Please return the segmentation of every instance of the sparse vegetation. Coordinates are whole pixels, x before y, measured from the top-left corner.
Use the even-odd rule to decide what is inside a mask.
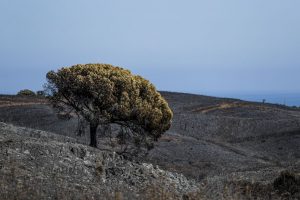
[[[70,67],[61,68],[57,72],[51,71],[47,74],[48,83],[46,89],[50,100],[59,113],[70,116],[75,113],[81,119],[89,123],[90,131],[90,146],[97,147],[97,137],[96,135],[98,126],[106,126],[112,124],[118,124],[121,128],[118,137],[121,142],[124,140],[130,140],[138,146],[144,145],[151,147],[152,142],[158,138],[163,133],[170,128],[172,116],[172,112],[164,99],[156,90],[153,84],[141,77],[131,74],[131,72],[122,68],[106,64],[88,64],[84,65],[77,65]]]
[[[65,169],[65,164],[70,164],[70,174],[67,173],[64,177],[73,179],[57,187],[57,181],[61,181],[62,174],[55,171],[52,178],[47,177],[42,184],[40,179],[30,179],[26,177],[22,179],[15,175],[23,173],[26,166],[40,166],[41,174],[28,168],[34,178],[47,173],[40,164],[34,164],[45,158],[45,150],[51,143],[46,140],[48,133],[40,137],[47,145],[42,144],[39,148],[31,147],[30,156],[24,153],[29,143],[28,139],[23,143],[9,139],[1,139],[4,147],[0,173],[0,186],[7,195],[2,199],[9,199],[31,197],[42,195],[43,191],[49,191],[53,198],[63,199],[70,198],[84,199],[88,198],[121,199],[231,199],[299,199],[299,192],[292,195],[293,188],[299,189],[299,185],[291,184],[294,178],[278,178],[282,170],[292,170],[291,175],[299,181],[299,164],[298,160],[299,144],[299,111],[291,108],[276,105],[245,102],[238,103],[234,100],[219,99],[207,97],[162,92],[161,94],[167,99],[175,114],[173,124],[169,133],[162,135],[155,147],[141,162],[132,162],[134,170],[132,174],[127,173],[131,165],[125,166],[123,162],[112,162],[108,165],[102,163],[98,158],[89,163],[87,157],[88,153],[80,148],[71,146],[70,141],[86,145],[89,141],[89,136],[79,137],[75,136],[77,117],[67,121],[58,119],[52,108],[47,105],[47,100],[43,98],[31,98],[16,96],[0,96],[0,121],[5,121],[11,124],[17,124],[24,127],[29,127],[74,137],[75,139],[68,138],[65,148],[60,147],[64,143],[59,141],[59,147],[49,151],[50,155],[55,152],[55,156],[48,159]],[[187,177],[195,180],[200,183],[199,189],[176,194],[172,184],[165,184],[165,180],[155,182],[165,176],[158,173],[154,178],[150,175],[135,169],[137,163],[140,167],[143,162],[155,164],[152,169],[146,164],[143,169],[149,168],[149,172],[156,170],[156,165],[171,172],[183,173]],[[79,164],[84,161],[87,165],[83,169],[94,170],[93,176],[96,180],[96,184],[89,186],[90,182],[81,182],[88,179],[84,175],[76,176],[73,170],[80,170]],[[105,136],[99,140],[99,149],[84,147],[90,149],[89,151],[103,151],[108,152],[116,150],[108,145],[110,139]],[[124,176],[128,182],[122,184],[130,184],[130,188],[138,188],[134,191],[121,187],[115,187]],[[136,177],[144,178],[151,177],[156,181],[147,185],[136,181]],[[28,132],[27,128],[19,132],[22,139],[27,134],[39,137],[40,131]],[[104,174],[108,175],[106,181],[115,180],[111,186],[106,183],[99,185],[99,181]],[[7,152],[11,161],[14,154],[17,162],[7,163]],[[71,183],[76,183],[68,191],[63,189]],[[112,133],[117,134],[119,130],[112,125]],[[95,186],[103,187],[100,196]],[[110,154],[105,159],[112,160],[116,155]],[[20,161],[19,158],[25,159],[32,164],[25,164],[24,160]],[[77,157],[75,161],[69,162],[73,155]],[[101,127],[97,130],[101,132],[106,129]],[[63,156],[66,152],[72,156]],[[216,139],[216,135],[224,136]],[[53,191],[49,190],[52,188],[58,188]],[[14,151],[7,150],[7,146]],[[65,163],[60,165],[61,159]],[[91,190],[84,190],[84,188],[91,188]],[[21,151],[15,152],[16,148]],[[13,167],[20,165],[17,169]],[[49,133],[50,138],[54,137]],[[116,137],[112,141],[116,142]],[[50,165],[50,170],[54,169]],[[94,167],[90,166],[91,162]]]

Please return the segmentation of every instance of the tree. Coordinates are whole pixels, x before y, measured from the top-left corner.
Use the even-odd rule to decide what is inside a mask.
[[[90,132],[90,146],[97,147],[97,130],[98,126],[104,126],[108,124],[116,124],[122,127],[127,135],[137,143],[146,142],[150,139],[156,140],[170,127],[173,114],[164,98],[156,90],[154,85],[140,76],[133,75],[129,70],[107,64],[88,64],[84,65],[77,65],[69,67],[63,67],[56,72],[52,71],[47,73],[47,79],[46,90],[49,98],[55,108],[61,113],[71,116],[75,113],[89,124]],[[124,131],[118,137],[125,137]]]
[[[23,89],[25,90],[21,90],[16,94],[19,96],[29,96],[32,97],[37,95],[32,91],[28,89]]]

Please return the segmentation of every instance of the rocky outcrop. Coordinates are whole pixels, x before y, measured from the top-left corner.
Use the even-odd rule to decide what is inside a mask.
[[[76,143],[75,139],[42,131],[26,128],[22,128],[0,123],[0,189],[1,199],[142,199],[160,194],[168,197],[181,199],[184,195],[197,190],[198,186],[195,182],[187,179],[182,175],[162,170],[155,166],[145,163],[137,163],[131,162],[112,152],[100,150]]]

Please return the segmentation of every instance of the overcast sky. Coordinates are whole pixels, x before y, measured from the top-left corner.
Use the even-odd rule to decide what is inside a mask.
[[[185,0],[154,0],[148,1],[132,0],[0,0],[0,93],[14,93],[21,89],[26,88],[36,90],[41,89],[44,82],[46,72],[53,69],[80,63],[108,63],[130,69],[136,74],[140,74],[154,83],[159,90],[180,91],[215,95],[229,93],[300,93],[300,0],[294,0]]]

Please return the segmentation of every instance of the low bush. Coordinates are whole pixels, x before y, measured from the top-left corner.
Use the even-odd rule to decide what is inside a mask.
[[[21,90],[16,94],[19,96],[36,96],[36,94],[32,91],[28,89],[23,89],[25,90]]]
[[[300,177],[295,174],[295,173],[289,171],[285,171],[281,173],[279,177],[274,180],[273,186],[275,190],[281,194],[288,194],[293,195],[297,193],[300,193]]]
[[[38,91],[37,90],[36,95],[40,97],[45,97],[46,95],[44,91],[42,90]]]

